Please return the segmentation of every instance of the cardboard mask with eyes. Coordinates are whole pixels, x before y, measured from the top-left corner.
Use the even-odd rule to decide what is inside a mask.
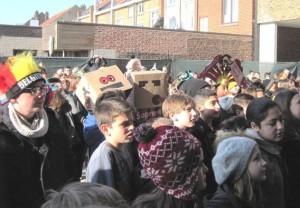
[[[134,83],[133,90],[133,104],[136,109],[144,109],[156,107],[161,107],[162,103],[166,97],[167,96],[165,86],[166,88],[166,82],[165,78],[166,74],[167,73],[157,70],[153,71],[148,71],[132,72],[131,75],[132,79]]]
[[[132,86],[128,80],[125,77],[119,68],[115,65],[107,67],[83,74],[85,75],[82,77],[76,90],[76,95],[87,110],[94,110],[94,105],[99,94],[106,89],[119,89],[126,92],[131,90]]]

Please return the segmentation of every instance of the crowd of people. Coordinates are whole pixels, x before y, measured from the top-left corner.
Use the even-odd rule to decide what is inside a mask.
[[[168,94],[161,106],[162,116],[137,125],[135,121],[135,107],[128,101],[124,92],[118,89],[106,89],[98,96],[93,111],[87,111],[76,95],[76,89],[84,72],[77,68],[64,67],[58,70],[52,77],[48,77],[46,68],[41,64],[37,64],[30,53],[24,53],[8,58],[0,67],[0,92],[7,100],[0,105],[0,207],[6,208],[25,207],[59,208],[68,207],[174,208],[289,208],[300,207],[300,106],[299,83],[287,68],[278,73],[265,73],[263,77],[257,72],[251,72],[246,76],[247,88],[243,88],[234,80],[215,81],[207,77],[198,79],[196,74],[188,70],[181,73],[175,78],[170,76],[166,67],[162,68],[166,73],[166,90]],[[139,59],[133,56],[126,66],[128,70],[124,75],[130,80],[130,72],[146,70]],[[90,71],[105,69],[107,63],[103,57],[95,56],[89,61]],[[86,167],[86,178],[82,178],[82,169]]]

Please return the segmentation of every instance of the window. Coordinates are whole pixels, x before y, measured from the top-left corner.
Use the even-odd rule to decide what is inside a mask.
[[[124,18],[121,18],[117,19],[117,25],[123,25],[123,22]]]
[[[139,4],[138,7],[138,15],[139,15],[144,13],[144,5],[143,4]]]
[[[177,26],[176,22],[176,18],[174,15],[173,17],[169,19],[169,29],[176,29],[176,24]]]
[[[200,31],[203,32],[208,32],[208,17],[204,17],[200,18]]]
[[[159,11],[158,10],[150,12],[150,27],[153,27],[154,25],[157,21],[159,17]]]
[[[168,6],[173,5],[175,5],[175,1],[177,0],[167,0],[167,2]]]
[[[37,56],[37,50],[32,50],[18,49],[13,49],[13,56],[15,56],[24,52],[30,51],[31,52],[33,56]]]
[[[238,22],[238,14],[239,0],[223,0],[223,23],[233,23]]]
[[[133,17],[134,13],[134,8],[135,7],[131,6],[129,8],[128,14],[129,12],[129,17]]]

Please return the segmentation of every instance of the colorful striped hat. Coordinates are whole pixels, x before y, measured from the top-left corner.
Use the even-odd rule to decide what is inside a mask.
[[[38,66],[34,60],[30,52],[26,52],[13,57],[9,57],[6,61],[5,64],[0,66],[0,91],[5,94],[8,100],[16,97],[17,96],[30,85],[38,81],[43,80],[45,81]]]

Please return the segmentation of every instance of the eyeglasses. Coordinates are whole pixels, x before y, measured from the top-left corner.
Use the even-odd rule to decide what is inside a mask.
[[[29,91],[32,95],[37,95],[38,92],[45,94],[49,92],[49,86],[45,85],[41,85],[43,86],[37,87],[39,86],[30,88],[25,88],[25,91]]]

